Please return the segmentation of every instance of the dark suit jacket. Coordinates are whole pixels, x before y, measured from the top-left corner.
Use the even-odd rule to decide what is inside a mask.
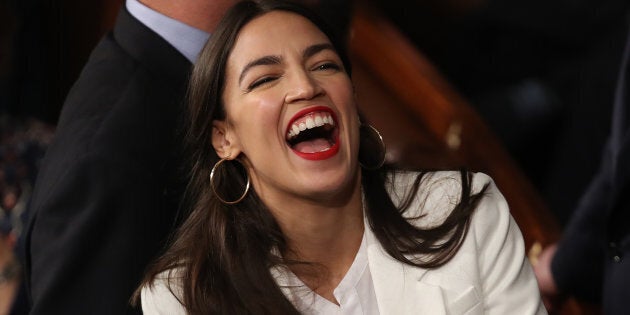
[[[25,257],[32,299],[32,314],[113,314],[140,313],[129,308],[129,299],[137,286],[147,265],[165,245],[165,238],[172,229],[181,191],[176,170],[176,128],[182,108],[182,101],[191,64],[182,55],[160,37],[135,19],[123,8],[119,14],[114,30],[100,41],[66,99],[53,143],[48,150],[35,186],[31,207],[32,216],[28,231]]]
[[[630,73],[629,69],[630,53],[630,32],[629,30],[625,51],[621,62],[619,79],[617,83],[610,138],[605,150],[599,172],[592,182],[587,192],[581,200],[560,243],[552,264],[553,275],[561,290],[591,301],[601,301],[605,314],[627,314],[627,305],[630,300],[630,118]]]

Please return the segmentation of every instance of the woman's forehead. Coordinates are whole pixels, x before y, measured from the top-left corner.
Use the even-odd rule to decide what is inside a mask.
[[[278,55],[291,49],[297,49],[298,51],[313,44],[330,43],[329,39],[318,27],[305,17],[295,13],[283,11],[273,11],[262,15],[254,19],[248,23],[240,30],[230,56],[230,60],[243,58],[248,59],[266,55]]]

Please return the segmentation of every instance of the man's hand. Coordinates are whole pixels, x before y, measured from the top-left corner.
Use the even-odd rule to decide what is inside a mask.
[[[557,244],[554,243],[543,250],[538,258],[537,263],[533,266],[535,275],[537,279],[542,298],[545,306],[550,314],[556,312],[562,306],[563,298],[558,289],[551,270],[551,264],[557,248]]]

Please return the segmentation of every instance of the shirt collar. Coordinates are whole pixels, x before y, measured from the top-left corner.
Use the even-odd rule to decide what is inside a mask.
[[[170,44],[183,55],[192,63],[196,61],[198,56],[211,34],[193,27],[175,19],[171,18],[148,7],[136,0],[127,0],[126,5],[128,12],[133,16],[161,37]]]

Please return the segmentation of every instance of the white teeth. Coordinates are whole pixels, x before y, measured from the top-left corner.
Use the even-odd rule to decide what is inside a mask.
[[[322,118],[324,124],[329,124],[333,126],[334,126],[334,121],[331,116],[327,115]]]
[[[315,127],[315,123],[312,117],[308,117],[306,120],[306,125],[308,129],[311,129]]]
[[[324,124],[324,120],[320,116],[316,116],[315,119],[315,125],[318,126],[318,127],[323,125]]]
[[[316,113],[310,115],[303,120],[299,123],[293,123],[293,124],[287,134],[287,139],[295,138],[300,132],[327,124],[334,126],[335,124],[331,114],[327,113]]]

